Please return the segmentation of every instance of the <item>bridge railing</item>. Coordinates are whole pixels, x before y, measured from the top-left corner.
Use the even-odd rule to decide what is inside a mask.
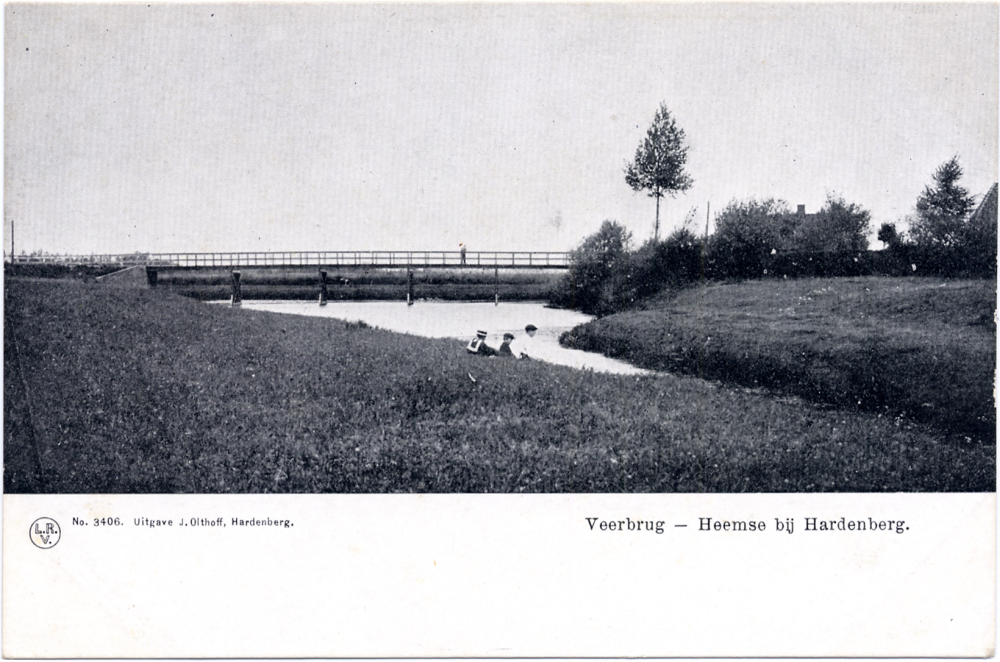
[[[9,258],[13,264],[53,264],[76,265],[120,265],[124,267],[148,264],[148,254],[92,254],[88,255],[16,255]]]
[[[228,252],[206,253],[158,253],[115,255],[13,256],[13,262],[17,264],[43,263],[49,264],[102,265],[120,265],[124,267],[138,265],[173,267],[258,267],[281,266],[347,266],[370,267],[437,266],[565,268],[569,266],[569,254],[565,252],[504,251],[479,251],[475,252],[443,251],[302,251],[296,252]]]

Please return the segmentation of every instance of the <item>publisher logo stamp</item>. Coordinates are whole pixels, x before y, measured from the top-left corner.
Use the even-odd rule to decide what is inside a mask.
[[[61,530],[57,522],[51,518],[43,517],[34,521],[31,526],[29,532],[30,538],[33,544],[42,549],[48,549],[56,545],[60,539],[61,535]]]

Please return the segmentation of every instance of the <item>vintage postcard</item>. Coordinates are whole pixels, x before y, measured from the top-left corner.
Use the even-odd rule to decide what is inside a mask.
[[[13,658],[993,657],[996,637],[996,324],[999,10],[997,3],[13,3],[4,6],[3,657]]]

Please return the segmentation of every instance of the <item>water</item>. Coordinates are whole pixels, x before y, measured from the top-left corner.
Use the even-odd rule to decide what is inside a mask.
[[[517,339],[530,345],[529,354],[536,359],[582,369],[621,374],[648,374],[644,370],[599,354],[564,348],[559,345],[558,338],[564,332],[593,318],[574,311],[546,308],[542,303],[512,303],[419,301],[410,306],[400,301],[332,301],[321,307],[316,302],[243,300],[242,308],[280,313],[331,318],[349,321],[363,321],[372,326],[397,332],[435,338],[454,338],[464,345],[476,335],[477,330],[488,331],[487,345],[499,348],[504,332],[513,333]],[[528,340],[523,329],[529,323],[539,328],[534,338]]]

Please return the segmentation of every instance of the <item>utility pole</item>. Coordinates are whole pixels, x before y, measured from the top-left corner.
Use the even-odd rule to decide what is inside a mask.
[[[706,215],[706,226],[701,254],[701,280],[703,284],[705,280],[705,267],[708,237],[710,218],[710,201],[707,202]]]

